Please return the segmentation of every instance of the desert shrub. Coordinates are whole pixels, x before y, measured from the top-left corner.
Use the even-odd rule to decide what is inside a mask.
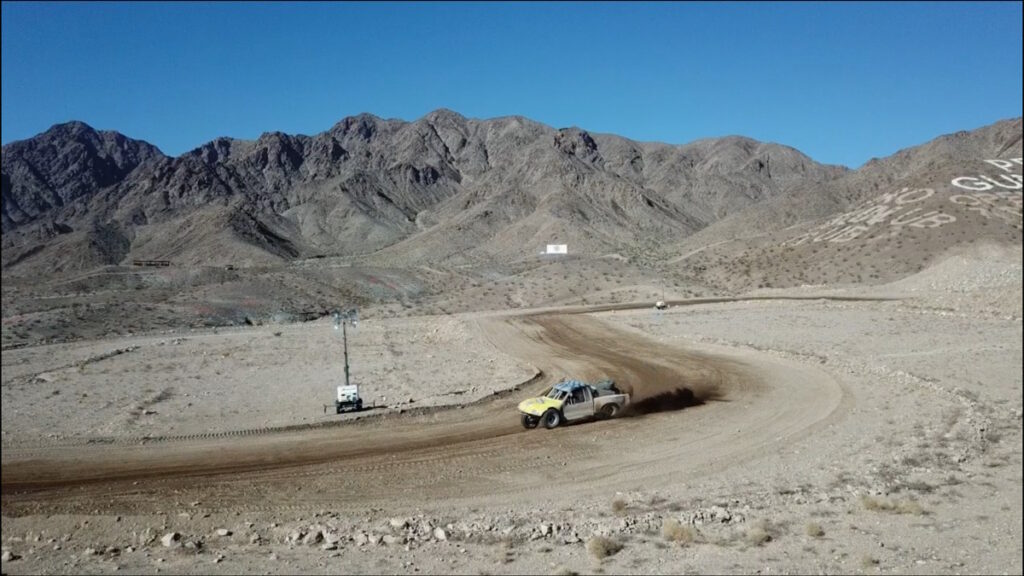
[[[746,540],[750,545],[757,546],[763,545],[771,541],[775,538],[774,529],[768,521],[761,520],[749,527],[746,533]]]
[[[862,504],[867,510],[885,512],[900,514],[922,515],[926,512],[916,501],[911,499],[901,500],[893,500],[888,498],[865,495],[861,499]]]
[[[656,495],[652,495],[648,498],[647,503],[649,506],[656,507],[666,502],[666,498]]]
[[[806,526],[806,534],[811,537],[818,538],[824,536],[825,532],[821,525],[815,522],[809,522]]]
[[[667,541],[683,544],[688,544],[694,542],[696,538],[696,532],[692,527],[683,525],[675,519],[664,519],[662,529],[662,535]]]
[[[596,559],[601,560],[607,557],[612,556],[621,551],[623,546],[615,540],[599,535],[594,535],[588,541],[586,546],[589,553]]]
[[[880,561],[867,554],[861,557],[861,564],[862,568],[866,569],[874,567],[878,565]]]
[[[617,498],[612,501],[612,508],[613,512],[617,514],[621,514],[625,511],[628,506],[624,500],[620,498]]]

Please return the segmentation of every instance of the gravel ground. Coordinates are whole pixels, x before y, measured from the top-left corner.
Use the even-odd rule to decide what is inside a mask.
[[[737,429],[737,420],[716,418],[756,407],[755,397],[738,395],[678,413],[516,435],[495,445],[535,447],[539,454],[557,455],[545,438],[567,438],[575,447],[592,434],[606,446],[595,453],[614,469],[613,452],[622,453],[619,473],[585,478],[587,490],[575,493],[573,468],[585,464],[567,453],[568,470],[538,498],[520,493],[463,498],[458,480],[447,480],[450,499],[409,497],[388,505],[337,508],[313,495],[293,510],[224,509],[169,494],[165,511],[140,515],[48,513],[12,516],[4,506],[4,573],[339,573],[861,573],[1020,573],[1022,569],[1022,332],[1019,264],[995,298],[990,285],[953,289],[949,285],[930,287],[924,277],[881,291],[913,298],[895,302],[755,301],[593,314],[601,323],[659,348],[731,351],[739,365],[799,367],[837,382],[842,396],[827,417],[789,433],[782,422],[756,453],[717,460],[709,453],[692,471],[672,453],[695,454],[721,436],[756,437],[760,431]],[[181,343],[136,340],[4,353],[4,442],[17,443],[50,427],[59,438],[82,434],[134,435],[144,429],[164,433],[204,429],[221,415],[178,417],[166,426],[119,423],[104,429],[101,422],[118,420],[130,398],[113,402],[107,416],[73,416],[62,422],[43,408],[47,393],[65,383],[68,396],[85,391],[71,382],[98,382],[106,362],[110,373],[149,362],[192,362],[207,375],[223,360],[236,368],[258,360],[254,378],[279,381],[285,372],[262,374],[291,354],[330,366],[326,334],[306,347],[297,339],[306,326],[283,329],[281,337],[260,329],[189,337]],[[472,316],[458,320],[429,318],[396,320],[385,329],[368,322],[352,355],[372,381],[446,382],[417,398],[417,404],[485,382],[502,389],[533,373],[531,367],[490,347]],[[286,401],[281,397],[252,403],[264,420],[278,401],[285,407],[281,422],[315,410],[312,400]],[[212,404],[227,415],[245,378],[239,376]],[[140,348],[85,365],[75,377],[70,367],[111,349],[133,346]],[[160,415],[197,389],[176,388],[172,398],[150,406]],[[31,383],[43,392],[12,395],[9,387]],[[786,372],[778,371],[762,384],[772,388]],[[278,357],[270,352],[281,342],[293,344]],[[417,396],[415,392],[397,387],[386,394]],[[126,375],[111,391],[131,389]],[[324,380],[299,397],[317,396]],[[160,356],[190,346],[191,354]],[[999,308],[998,302],[1017,302],[1017,309]],[[805,402],[797,385],[791,401]],[[397,351],[389,351],[385,334],[390,334]],[[500,452],[481,462],[501,462]],[[239,415],[230,426],[246,426]],[[58,374],[51,382],[39,374]]]

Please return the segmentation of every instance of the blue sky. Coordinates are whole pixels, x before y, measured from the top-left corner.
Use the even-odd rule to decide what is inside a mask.
[[[936,3],[474,3],[165,3],[2,3],[2,142],[31,137],[56,123],[74,119],[150,142],[176,156],[216,137],[254,138],[270,130],[314,135],[346,116],[361,113],[412,120],[442,106],[474,118],[520,115],[557,127],[574,126],[638,140],[683,144],[699,138],[737,134],[794,146],[819,161],[855,166],[947,133],[1022,115],[1022,3]]]

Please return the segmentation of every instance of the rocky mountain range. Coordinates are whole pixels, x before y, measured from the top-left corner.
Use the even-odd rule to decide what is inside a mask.
[[[784,193],[804,181],[830,181],[847,172],[846,168],[820,165],[792,148],[735,137],[707,140],[683,146],[634,142],[617,136],[592,134],[578,128],[556,129],[520,117],[474,120],[441,109],[413,122],[381,119],[367,114],[346,118],[325,132],[312,136],[267,133],[254,141],[219,138],[178,157],[167,157],[152,145],[75,122],[57,125],[33,138],[3,146],[2,216],[5,270],[40,258],[62,270],[117,263],[129,257],[161,258],[192,263],[261,262],[320,255],[360,255],[387,248],[393,259],[401,261],[513,258],[535,252],[549,242],[567,243],[582,254],[619,250],[646,242],[678,240],[741,209]]]
[[[3,266],[5,273],[18,275],[83,270],[136,258],[163,259],[186,265],[266,264],[310,257],[345,256],[387,266],[513,262],[534,256],[547,243],[569,243],[571,253],[594,256],[612,253],[675,262],[694,251],[768,233],[841,212],[891,188],[925,185],[984,168],[984,158],[1021,157],[1021,119],[1007,120],[973,132],[953,134],[854,170],[817,163],[793,148],[739,137],[707,139],[680,146],[635,141],[575,128],[556,129],[518,116],[476,121],[442,108],[412,122],[382,119],[368,114],[345,118],[325,132],[311,136],[269,132],[254,141],[219,138],[177,157],[169,157],[150,144],[76,122],[56,125],[38,136],[2,147]]]

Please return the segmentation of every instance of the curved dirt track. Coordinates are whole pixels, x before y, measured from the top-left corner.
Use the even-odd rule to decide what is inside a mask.
[[[210,440],[144,445],[121,444],[5,455],[2,476],[4,516],[65,512],[154,513],[177,503],[199,502],[208,510],[364,509],[375,504],[416,507],[456,500],[473,505],[502,504],[521,494],[535,502],[559,496],[544,488],[555,482],[573,482],[575,492],[606,493],[611,490],[641,486],[650,488],[724,470],[759,457],[808,433],[835,411],[844,398],[840,385],[818,370],[753,353],[669,347],[584,314],[537,314],[528,316],[483,318],[476,322],[493,345],[543,371],[524,391],[467,406],[410,415],[395,415],[339,426]],[[525,394],[539,391],[564,375],[592,379],[607,376],[633,388],[634,402],[664,408],[658,400],[685,386],[707,401],[700,405],[556,429],[523,431],[514,406]]]

